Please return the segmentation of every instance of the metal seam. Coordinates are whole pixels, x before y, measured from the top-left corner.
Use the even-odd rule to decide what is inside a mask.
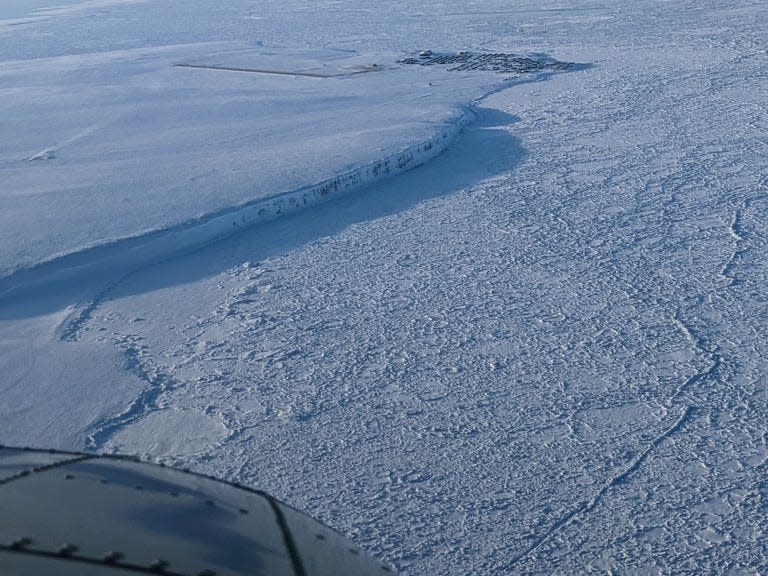
[[[3,486],[15,481],[31,476],[32,474],[45,472],[56,468],[70,464],[85,461],[97,457],[93,455],[80,455],[80,456],[46,465],[26,469],[12,476],[0,480],[0,486]]]
[[[292,562],[295,576],[308,576],[300,556],[298,549],[288,525],[287,521],[278,501],[271,496],[267,494],[262,493],[270,505],[276,517],[277,523],[282,533],[285,545]]]
[[[10,546],[0,544],[0,552],[6,552],[14,554],[42,557],[54,560],[67,561],[77,563],[93,565],[106,569],[106,568],[133,572],[145,574],[161,574],[164,576],[189,576],[184,574],[167,570],[160,572],[151,568],[133,564],[115,562],[111,563],[101,560],[73,555],[63,556],[54,552],[50,552],[25,548],[21,549],[14,548]]]

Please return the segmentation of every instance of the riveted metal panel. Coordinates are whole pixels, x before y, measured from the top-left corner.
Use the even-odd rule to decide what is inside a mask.
[[[72,459],[74,457],[65,453],[56,453],[41,451],[32,451],[16,448],[12,448],[0,447],[0,483],[7,482],[12,480],[18,477],[22,477],[31,473],[37,469]]]
[[[62,576],[136,576],[137,572],[116,566],[95,565],[62,558],[49,557],[23,553],[11,552],[0,549],[0,572],[5,576],[45,576],[49,575]]]
[[[104,563],[105,567],[120,566],[169,574],[214,574],[218,576],[239,575],[292,576],[294,572],[283,534],[269,500],[262,495],[207,478],[157,466],[127,460],[86,457],[82,460],[31,474],[2,486],[0,490],[0,546],[15,546],[34,553],[57,554],[71,558]]]
[[[311,576],[383,576],[393,573],[391,569],[373,558],[332,529],[304,514],[284,504],[280,504],[286,523],[307,574]]]

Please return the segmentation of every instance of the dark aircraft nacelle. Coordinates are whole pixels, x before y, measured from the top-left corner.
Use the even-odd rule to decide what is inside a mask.
[[[70,576],[158,574],[169,576],[381,576],[391,571],[331,529],[265,493],[192,473],[137,461],[131,458],[51,451],[0,447],[0,574],[7,576]]]

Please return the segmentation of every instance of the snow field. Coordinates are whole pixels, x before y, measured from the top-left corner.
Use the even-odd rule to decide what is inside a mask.
[[[68,287],[57,269],[43,283],[51,292],[70,291],[54,307],[9,291],[2,315],[4,394],[3,435],[22,442],[43,442],[65,431],[62,442],[134,452],[264,488],[338,528],[406,574],[759,573],[768,565],[765,471],[768,460],[765,329],[768,177],[765,170],[766,18],[759,2],[550,4],[483,1],[464,6],[396,3],[385,13],[363,3],[237,3],[218,10],[199,1],[167,27],[187,27],[208,42],[199,13],[234,10],[243,18],[220,30],[258,29],[260,39],[371,51],[458,45],[468,49],[545,51],[593,67],[500,91],[479,103],[479,118],[442,154],[417,170],[240,232],[226,240],[121,276],[119,269],[90,274],[85,254]],[[89,370],[81,381],[63,369],[68,357],[44,355],[65,346],[113,369],[116,384],[106,393]],[[48,391],[34,385],[40,368],[63,375]],[[88,394],[98,410],[61,416]],[[49,400],[14,408],[34,391]],[[108,406],[93,390],[114,396]]]
[[[506,80],[496,74],[453,74],[440,70],[423,71],[397,65],[395,54],[357,56],[341,50],[295,50],[234,45],[218,42],[122,50],[6,62],[0,75],[5,122],[1,126],[0,171],[5,185],[0,191],[4,209],[0,217],[0,278],[80,252],[171,232],[177,245],[193,247],[229,233],[232,227],[246,225],[410,169],[442,152],[469,119],[468,103]],[[323,78],[179,67],[182,63],[292,72],[315,71],[333,75]],[[371,60],[384,62],[379,71],[364,73]]]

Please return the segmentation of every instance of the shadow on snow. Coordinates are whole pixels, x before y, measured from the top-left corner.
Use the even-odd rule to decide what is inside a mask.
[[[0,281],[0,321],[34,317],[58,312],[74,307],[81,310],[81,323],[104,298],[117,298],[192,282],[221,273],[246,261],[254,262],[289,252],[324,237],[336,235],[351,225],[400,213],[421,202],[455,193],[481,181],[512,170],[525,153],[509,129],[518,119],[500,110],[480,107],[475,109],[478,119],[465,129],[448,150],[433,160],[406,173],[293,214],[258,224],[220,240],[193,250],[182,249],[160,261],[151,257],[153,242],[173,241],[171,231],[123,241],[64,257],[28,270],[23,270]]]

